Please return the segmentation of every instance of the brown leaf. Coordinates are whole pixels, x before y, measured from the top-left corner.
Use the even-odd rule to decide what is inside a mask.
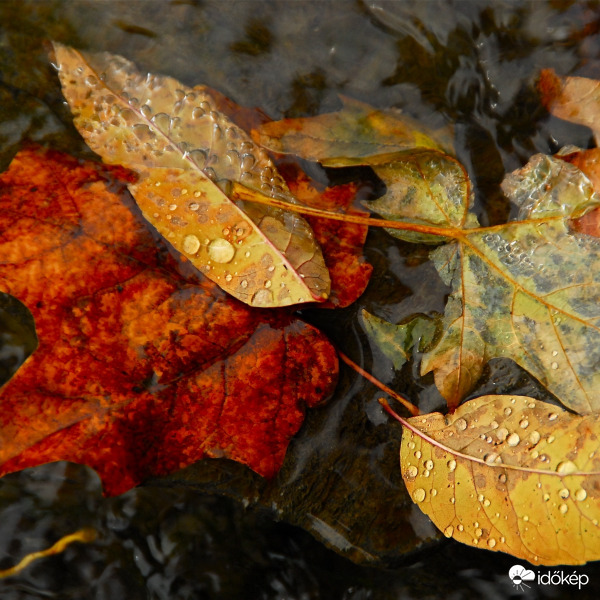
[[[90,147],[107,162],[132,167],[140,176],[138,182],[130,188],[146,219],[180,252],[207,276],[232,295],[251,305],[278,306],[327,299],[331,283],[320,249],[306,220],[294,213],[259,204],[233,202],[226,196],[230,181],[236,181],[253,190],[291,202],[296,202],[265,151],[257,147],[247,134],[218,110],[215,102],[204,88],[188,88],[170,77],[141,73],[126,59],[106,53],[86,54],[59,44],[54,44],[55,59],[64,93],[74,115],[74,122]]]
[[[208,280],[185,279],[175,271],[158,248],[122,185],[113,183],[109,170],[93,163],[82,163],[61,153],[31,149],[20,153],[0,180],[0,290],[18,297],[33,313],[40,346],[0,393],[0,475],[58,459],[88,464],[100,474],[107,494],[119,494],[151,476],[172,472],[207,456],[232,458],[270,478],[280,467],[288,442],[303,422],[304,406],[318,404],[332,393],[337,375],[337,360],[331,344],[314,328],[281,312],[254,310],[224,294]],[[111,169],[126,177],[125,169]]]

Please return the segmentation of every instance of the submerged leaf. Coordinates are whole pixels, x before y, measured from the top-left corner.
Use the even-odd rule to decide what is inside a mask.
[[[403,434],[400,460],[403,477],[411,497],[444,534],[466,544],[511,554],[535,564],[578,564],[600,559],[600,460],[597,443],[600,427],[595,416],[577,416],[543,402],[520,396],[485,396],[462,404],[453,415],[444,416],[439,413],[410,418]]]
[[[431,344],[439,329],[439,320],[422,315],[418,315],[406,323],[398,325],[390,323],[363,310],[362,315],[362,321],[366,331],[384,354],[392,360],[394,368],[398,371],[410,357],[413,347],[416,347],[419,351],[423,351]]]
[[[450,147],[449,143],[435,141],[436,133],[424,132],[422,125],[394,110],[380,111],[367,104],[348,97],[342,97],[343,106],[340,111],[307,118],[289,119],[264,124],[252,132],[254,137],[261,145],[279,153],[294,154],[308,160],[318,161],[329,166],[348,166],[348,164],[367,164],[361,158],[422,148],[441,149]],[[348,161],[349,158],[358,160]]]
[[[215,102],[204,88],[188,88],[170,77],[141,73],[126,59],[106,53],[88,54],[54,43],[54,51],[63,91],[74,115],[74,122],[90,147],[108,163],[124,165],[138,172],[141,179],[130,188],[144,215],[169,242],[207,276],[225,290],[248,304],[262,306],[279,306],[326,299],[329,295],[330,281],[320,249],[307,222],[297,214],[264,205],[235,203],[227,197],[228,182],[236,181],[253,190],[291,202],[295,200],[264,150],[260,149],[243,130],[218,111]]]
[[[301,425],[305,408],[326,400],[336,386],[337,360],[333,347],[318,330],[282,312],[255,310],[226,295],[208,279],[184,278],[164,256],[124,188],[111,180],[111,171],[126,175],[126,170],[85,163],[60,153],[29,149],[18,154],[0,180],[0,290],[18,298],[32,311],[40,346],[0,392],[0,475],[59,459],[83,463],[98,471],[107,494],[120,494],[149,477],[167,474],[205,457],[226,457],[247,465],[263,476],[272,477],[281,465],[289,441]]]

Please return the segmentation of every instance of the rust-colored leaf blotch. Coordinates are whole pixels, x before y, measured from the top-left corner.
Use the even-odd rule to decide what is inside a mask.
[[[67,460],[87,464],[100,473],[106,494],[119,494],[151,476],[163,475],[206,457],[227,457],[245,464],[263,476],[272,477],[281,466],[288,443],[303,421],[304,408],[324,401],[332,392],[337,378],[337,359],[331,344],[312,326],[280,312],[251,308],[224,294],[211,281],[184,278],[164,258],[164,247],[158,247],[123,184],[113,179],[114,168],[82,162],[61,153],[32,148],[21,152],[0,179],[0,290],[19,298],[33,312],[39,341],[38,349],[0,392],[0,475],[50,461]],[[116,168],[118,176],[127,176],[126,170]]]

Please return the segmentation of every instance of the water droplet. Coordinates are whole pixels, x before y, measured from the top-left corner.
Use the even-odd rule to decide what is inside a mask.
[[[526,419],[522,419],[519,424],[521,428],[525,429],[528,427],[529,423],[530,422]]]
[[[552,356],[556,356],[558,355],[558,351],[554,350],[553,352],[552,350]]]
[[[433,497],[437,496],[438,492],[437,489],[433,488],[431,491],[431,493],[432,497]]]
[[[490,500],[486,498],[483,502],[483,504],[485,507],[489,507],[491,503],[491,501]]]
[[[418,469],[417,467],[413,465],[414,466],[409,466],[406,471],[406,475],[407,479],[413,480],[417,477],[418,473]]]
[[[135,122],[137,117],[134,111],[128,108],[124,108],[124,109],[120,111],[119,115],[127,124],[131,124]]]
[[[245,253],[245,257],[248,258],[250,257],[250,251],[246,251]]]
[[[517,446],[520,442],[520,438],[518,434],[517,433],[513,433],[508,436],[508,437],[506,441],[509,446],[513,447]]]
[[[494,538],[490,538],[487,543],[489,548],[494,548],[496,544],[496,540]]]
[[[149,105],[145,104],[140,109],[142,116],[146,118],[150,118],[152,114],[152,109]]]
[[[172,204],[168,206],[170,211],[175,211],[177,208],[177,204]]]
[[[426,494],[425,490],[422,488],[418,488],[414,490],[413,494],[413,498],[415,502],[419,503],[425,500]]]
[[[256,292],[252,297],[251,303],[255,306],[269,306],[273,301],[273,294],[269,290],[261,289]]]
[[[451,504],[455,504],[456,499],[454,498],[456,497],[451,497],[450,500]]]
[[[484,531],[480,528],[478,528],[475,530],[475,534],[478,538],[482,536],[483,532]]]
[[[450,525],[444,529],[444,535],[449,538],[451,538],[453,534],[454,530],[454,526]]]
[[[192,118],[194,119],[198,119],[204,116],[205,112],[203,108],[201,107],[195,107],[192,111]]]
[[[523,518],[523,521],[528,522],[529,520],[529,516],[527,515],[525,515],[521,518]]]
[[[483,494],[479,494],[478,496],[478,500],[479,502],[483,502],[484,498],[484,495]]]
[[[458,530],[462,532],[464,530],[464,526],[461,524],[460,523],[457,527]]]
[[[556,413],[550,413],[548,417],[549,420],[552,421],[556,420],[558,418],[558,414]]]
[[[548,502],[550,499],[550,495],[548,493],[544,493],[543,498],[544,502]]]
[[[87,86],[93,87],[97,86],[99,82],[98,83],[98,79],[94,76],[90,75],[85,78],[85,82]]]
[[[547,439],[547,443],[551,444],[556,439],[554,435],[549,435]]]
[[[414,454],[415,458],[420,459],[422,455],[421,451],[419,450],[417,450]]]
[[[425,468],[429,470],[432,470],[434,466],[434,464],[432,460],[427,460],[425,463]]]
[[[457,465],[456,461],[453,459],[452,459],[447,462],[447,464],[448,470],[451,472],[455,470]]]
[[[158,113],[151,118],[152,123],[158,128],[164,131],[168,131],[170,124],[171,119],[168,114],[162,112]]]
[[[506,407],[504,410],[505,417],[506,416],[510,416],[512,413],[512,409],[510,407]]]
[[[564,503],[559,506],[559,510],[562,514],[566,514],[567,510],[568,512],[568,506]]]
[[[139,140],[143,142],[154,138],[155,136],[154,132],[145,124],[137,123],[132,126],[132,130],[135,135]]]
[[[231,261],[235,254],[235,249],[233,245],[225,239],[218,238],[209,243],[208,249],[208,253],[211,259],[218,263],[227,263]]]
[[[242,288],[247,288],[248,284],[248,281],[246,280],[242,280],[240,284]]]
[[[502,483],[506,483],[507,479],[507,477],[505,473],[503,473],[498,476],[498,480]]]
[[[569,497],[570,493],[568,489],[566,488],[564,488],[559,491],[559,495],[562,499],[566,499]]]
[[[492,421],[490,425],[492,429],[496,429],[500,426],[498,424],[495,420],[493,421]]]
[[[587,497],[587,491],[581,488],[575,492],[574,496],[577,501],[584,501]]]
[[[200,240],[194,235],[190,234],[185,237],[183,241],[183,251],[188,254],[196,254],[200,247]]]
[[[464,418],[460,418],[455,422],[455,426],[458,431],[462,431],[466,430],[467,426],[467,422]]]
[[[506,428],[502,427],[503,428],[499,428],[496,432],[497,439],[501,442],[503,442],[506,438],[507,437],[509,432]]]
[[[553,370],[557,370],[559,365],[558,364],[557,362],[553,362],[551,363],[551,367]]]
[[[225,276],[225,280],[228,282],[230,282],[232,280],[233,276],[229,273]]]
[[[496,452],[492,452],[487,454],[484,457],[484,461],[488,464],[494,464],[499,456]]]
[[[529,436],[529,440],[533,446],[534,445],[536,444],[540,441],[541,437],[541,436],[538,431],[532,431],[530,435]]]
[[[423,476],[426,477],[426,478],[430,476],[430,471],[428,470],[426,470],[423,472]]]
[[[563,461],[558,464],[556,468],[556,472],[562,474],[568,474],[573,473],[577,471],[577,466],[571,461]]]

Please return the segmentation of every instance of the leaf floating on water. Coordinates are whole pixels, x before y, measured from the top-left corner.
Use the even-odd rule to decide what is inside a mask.
[[[308,160],[317,161],[332,167],[353,164],[369,164],[366,157],[383,154],[414,150],[416,148],[442,149],[452,147],[444,138],[441,142],[436,141],[436,134],[424,130],[422,125],[394,110],[381,111],[367,104],[348,97],[342,97],[343,106],[340,111],[307,118],[289,119],[264,124],[253,131],[253,136],[261,145],[279,153],[294,154]]]
[[[140,173],[140,181],[131,188],[147,220],[203,273],[225,290],[245,302],[256,306],[279,306],[327,299],[330,289],[330,282],[321,251],[307,222],[297,214],[264,205],[235,203],[227,197],[228,182],[235,181],[257,192],[290,202],[296,202],[264,150],[260,149],[245,132],[217,110],[215,103],[208,93],[198,88],[188,88],[170,77],[141,73],[126,59],[106,53],[88,54],[54,43],[54,51],[63,91],[74,115],[74,122],[90,147],[108,163],[124,165]]]
[[[106,494],[120,494],[150,477],[168,474],[206,457],[225,457],[247,465],[262,476],[271,477],[280,469],[288,443],[303,422],[305,407],[323,402],[334,390],[337,377],[337,358],[334,348],[320,332],[283,311],[259,311],[236,301],[207,279],[184,278],[163,255],[134,206],[128,191],[110,175],[134,175],[125,169],[87,162],[56,152],[31,149],[20,152],[0,179],[0,290],[18,298],[31,310],[40,346],[0,391],[0,475],[56,460],[68,460],[88,465],[99,473]],[[216,244],[208,249],[223,262],[230,251],[226,245]]]
[[[472,546],[506,552],[535,564],[580,564],[600,558],[600,455],[597,442],[600,428],[596,416],[577,416],[549,404],[521,396],[485,396],[462,404],[454,414],[445,416],[439,413],[410,418],[403,432],[400,459],[403,478],[413,500],[446,536]]]

